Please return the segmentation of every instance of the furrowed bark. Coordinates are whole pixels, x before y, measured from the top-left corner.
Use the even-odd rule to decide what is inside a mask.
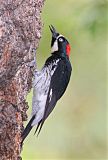
[[[41,15],[42,7],[44,3],[44,0],[0,0],[0,160],[16,160],[20,159],[21,145],[20,146],[21,140],[21,134],[23,130],[23,121],[27,120],[26,112],[28,108],[28,105],[26,101],[26,97],[31,88],[32,77],[32,72],[30,68],[27,64],[33,60],[33,54],[32,49],[38,49],[39,41],[41,37],[41,28],[42,30]]]

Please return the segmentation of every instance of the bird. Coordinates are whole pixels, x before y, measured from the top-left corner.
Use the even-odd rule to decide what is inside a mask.
[[[70,45],[67,39],[61,34],[57,32],[53,25],[50,25],[49,27],[52,34],[51,47],[51,56],[48,58],[47,59],[44,65],[40,71],[36,70],[34,73],[33,88],[32,109],[32,111],[31,118],[27,125],[22,134],[22,142],[23,142],[33,127],[36,126],[35,134],[36,132],[38,137],[40,132],[45,121],[53,110],[57,103],[57,102],[63,95],[66,90],[67,87],[70,80],[72,70],[72,66],[69,59],[70,53],[70,49],[71,51]]]

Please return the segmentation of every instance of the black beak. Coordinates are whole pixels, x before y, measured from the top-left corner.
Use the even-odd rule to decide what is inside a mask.
[[[60,34],[58,33],[57,33],[56,29],[51,25],[49,26],[51,33],[52,31],[52,37],[57,38],[57,36]]]

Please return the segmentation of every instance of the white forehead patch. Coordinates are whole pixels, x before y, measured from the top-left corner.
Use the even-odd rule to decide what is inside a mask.
[[[65,36],[62,35],[59,35],[57,38],[57,39],[61,37],[61,38]]]

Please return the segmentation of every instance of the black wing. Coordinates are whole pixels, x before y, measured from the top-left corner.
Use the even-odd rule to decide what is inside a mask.
[[[67,60],[68,61],[64,60],[60,60],[58,63],[57,67],[51,79],[50,87],[49,90],[46,103],[45,110],[43,118],[39,124],[37,130],[36,128],[36,132],[39,127],[38,135],[39,134],[42,127],[44,123],[44,122],[49,115],[51,113],[55,106],[58,100],[61,98],[65,91],[69,82],[71,74],[71,70],[72,70],[70,62]]]

